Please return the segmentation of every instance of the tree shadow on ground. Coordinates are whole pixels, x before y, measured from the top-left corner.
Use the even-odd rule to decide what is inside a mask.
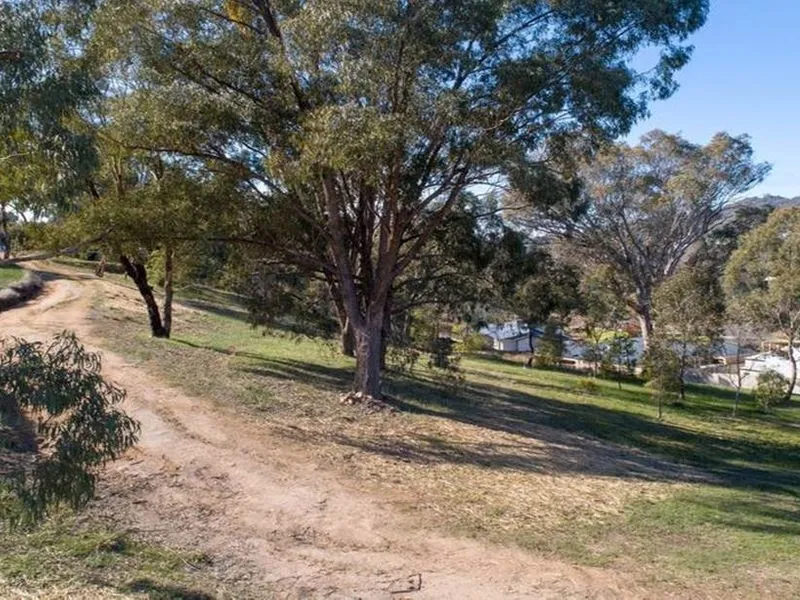
[[[182,305],[219,316],[236,320],[245,323],[249,321],[249,314],[245,309],[229,307],[209,301],[198,299],[180,298],[176,300]]]
[[[138,579],[124,586],[121,591],[129,593],[144,594],[148,594],[144,596],[150,600],[216,600],[216,596],[203,592],[176,585],[159,583],[144,577],[143,579]]]
[[[605,408],[587,401],[568,402],[542,396],[541,391],[578,392],[567,385],[525,383],[531,391],[473,382],[454,388],[443,383],[423,378],[389,374],[385,387],[390,403],[400,411],[426,415],[526,438],[534,442],[484,439],[473,443],[421,435],[400,438],[353,436],[344,431],[331,435],[337,443],[402,460],[425,464],[446,462],[542,472],[575,472],[593,475],[673,481],[704,480],[729,487],[758,489],[800,495],[800,453],[793,445],[765,440],[752,441],[695,431],[647,417],[622,410]],[[330,392],[342,392],[350,387],[353,370],[284,358],[269,358],[253,353],[237,353],[249,362],[236,368],[255,376],[299,382]],[[701,404],[674,409],[697,414],[723,412]],[[728,391],[702,386],[691,390],[729,400]],[[634,403],[643,401],[633,392],[624,390],[619,399]],[[670,462],[656,460],[654,456],[667,458]],[[221,353],[224,349],[206,348]],[[609,449],[608,442],[618,445]]]
[[[505,388],[488,383],[469,383],[455,389],[435,381],[394,375],[387,378],[386,389],[391,404],[400,411],[431,416],[530,439],[550,447],[545,451],[527,442],[493,441],[487,438],[474,443],[420,436],[398,439],[349,436],[346,432],[337,434],[336,442],[395,458],[423,463],[453,462],[539,471],[581,472],[595,475],[681,481],[702,479],[733,487],[749,487],[795,494],[800,490],[800,455],[792,445],[766,441],[750,441],[703,433],[628,412],[600,407],[591,403],[569,402],[544,397],[534,392],[542,387],[531,383],[531,392]],[[253,363],[242,368],[254,375],[300,382],[332,392],[344,391],[350,385],[352,374],[348,367],[338,368],[289,359],[268,359],[248,354]],[[653,455],[670,459],[670,464],[654,459]],[[603,441],[620,445],[611,449]]]
[[[190,347],[245,359],[248,361],[235,367],[238,371],[257,376],[301,382],[333,391],[344,391],[351,386],[353,378],[352,370],[347,367],[333,367],[289,359],[273,358],[267,358],[262,355],[248,351],[232,350],[213,345],[202,344],[179,338],[172,338],[172,342]]]

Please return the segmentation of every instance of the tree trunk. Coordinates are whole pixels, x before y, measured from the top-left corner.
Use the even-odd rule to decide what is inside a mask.
[[[355,334],[348,318],[345,316],[340,320],[341,334],[340,332],[341,340],[341,351],[343,355],[353,357],[356,355],[355,348]]]
[[[380,365],[382,370],[386,370],[386,356],[391,340],[391,309],[390,305],[387,305],[384,316],[381,333],[381,348]]]
[[[532,369],[535,358],[535,353],[534,338],[535,340],[534,331],[534,327],[529,324],[528,327],[528,338],[529,344],[530,356],[527,362],[527,367]]]
[[[165,246],[164,274],[164,293],[163,316],[163,328],[165,333],[165,337],[169,338],[171,334],[172,318],[172,310],[174,290],[173,286],[174,278],[174,249],[171,244]]]
[[[343,299],[337,285],[332,280],[328,280],[328,289],[335,307],[340,325],[340,337],[341,351],[343,355],[351,357],[356,357],[355,346],[355,336],[351,321],[347,314]]]
[[[0,224],[2,228],[2,237],[1,235],[3,246],[3,260],[7,260],[10,258],[11,250],[11,239],[8,228],[8,216],[5,204],[0,207]]]
[[[644,352],[648,349],[650,340],[652,337],[654,329],[652,316],[650,306],[641,306],[637,312],[639,321],[642,340],[642,345]]]
[[[383,315],[372,315],[367,316],[365,328],[355,330],[356,345],[356,374],[354,386],[356,390],[377,398],[381,396],[381,355],[383,343]]]
[[[124,268],[126,273],[134,282],[145,303],[148,313],[152,337],[163,338],[169,337],[162,323],[158,305],[155,299],[152,287],[149,285],[145,265],[137,261],[131,261],[126,255],[120,255],[120,261]]]
[[[736,371],[737,383],[732,416],[736,417],[737,415],[743,381],[741,365],[741,346],[737,338],[736,363]]]
[[[687,344],[684,337],[682,345],[679,367],[679,396],[681,401],[685,403],[685,381],[684,381],[686,366],[686,360]]]
[[[791,363],[791,375],[787,393],[784,399],[785,402],[789,402],[792,398],[797,379],[797,361],[794,352],[794,337],[789,337],[789,346],[788,350],[790,365]]]

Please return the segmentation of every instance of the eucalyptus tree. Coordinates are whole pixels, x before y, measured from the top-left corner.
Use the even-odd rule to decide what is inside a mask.
[[[90,137],[72,127],[80,109],[96,95],[91,71],[78,55],[79,37],[91,12],[89,4],[64,0],[16,0],[0,4],[0,43],[4,52],[0,59],[0,214],[6,239],[9,210],[23,215],[29,211],[41,214],[51,212],[53,206],[62,205],[83,184],[85,176],[92,168],[94,159]]]
[[[357,361],[355,388],[371,395],[380,394],[382,329],[395,280],[408,270],[470,187],[502,185],[512,175],[542,168],[552,141],[581,131],[592,137],[611,138],[624,133],[645,113],[649,99],[666,97],[676,88],[672,75],[690,59],[685,39],[705,22],[708,0],[610,0],[601,2],[449,0],[335,0],[302,2],[284,0],[105,0],[95,23],[95,54],[107,61],[109,89],[137,100],[131,118],[151,123],[140,138],[124,140],[128,145],[195,160],[198,169],[229,172],[253,198],[267,225],[255,238],[269,258],[321,275],[342,306],[355,337]],[[640,72],[633,67],[634,58],[645,46],[657,51],[656,66]]]
[[[685,400],[685,379],[686,371],[690,359],[709,355],[718,345],[722,336],[725,314],[725,305],[719,283],[713,272],[684,267],[662,284],[656,291],[654,298],[658,336],[661,341],[669,345],[677,358],[677,375],[679,383],[678,392],[681,400]]]
[[[785,399],[791,399],[797,378],[797,343],[800,336],[800,208],[785,208],[774,211],[765,223],[749,233],[731,257],[725,269],[724,288],[730,303],[741,322],[755,325],[767,334],[781,333],[786,339],[788,359],[791,366],[790,384]]]
[[[179,161],[165,162],[159,154],[144,152],[131,152],[108,138],[114,127],[110,126],[98,134],[98,166],[87,179],[86,192],[75,202],[77,210],[60,219],[59,235],[54,235],[53,243],[60,247],[73,244],[78,245],[87,237],[106,255],[118,260],[137,288],[147,310],[151,334],[155,337],[170,337],[172,326],[172,310],[175,276],[182,262],[187,262],[212,224],[216,232],[229,230],[226,217],[236,200],[230,194],[231,188],[212,178],[196,178]],[[153,271],[162,275],[164,298],[160,308],[154,292]]]
[[[576,255],[608,268],[609,282],[638,317],[645,346],[653,332],[653,295],[657,287],[675,273],[709,231],[723,220],[725,208],[740,195],[762,180],[769,171],[768,164],[754,162],[752,149],[747,136],[734,137],[724,133],[716,134],[706,146],[691,143],[678,136],[656,130],[643,137],[640,146],[617,144],[607,148],[577,172],[581,185],[571,188],[572,196],[537,213],[533,223],[561,236]]]
[[[616,342],[617,346],[621,345],[624,337],[618,330],[629,317],[629,313],[623,301],[609,284],[607,268],[602,267],[596,268],[586,268],[580,282],[580,304],[579,311],[582,317],[585,339],[589,347],[586,356],[593,364],[593,373],[596,377],[600,370],[600,365],[604,358],[609,358],[612,342]],[[614,353],[620,361],[622,348],[614,347]]]

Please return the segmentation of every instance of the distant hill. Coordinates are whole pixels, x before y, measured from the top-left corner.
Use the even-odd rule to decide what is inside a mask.
[[[789,206],[800,206],[800,196],[789,198],[781,196],[769,195],[765,195],[757,197],[747,197],[730,204],[728,208],[733,209],[740,207],[754,207],[771,206],[775,208],[781,208]]]

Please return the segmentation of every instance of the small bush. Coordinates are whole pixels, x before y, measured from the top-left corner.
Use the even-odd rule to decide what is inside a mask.
[[[597,394],[599,391],[599,386],[594,380],[590,379],[580,379],[577,385],[578,390],[584,393],[591,395]]]
[[[542,368],[552,368],[560,365],[563,356],[564,348],[564,341],[558,329],[558,325],[553,321],[549,321],[546,325],[540,342],[535,354],[535,366]]]
[[[410,345],[398,344],[392,344],[387,348],[386,361],[389,368],[393,371],[408,375],[412,374],[421,354],[417,349]]]
[[[459,356],[455,355],[454,350],[455,342],[450,338],[437,337],[432,340],[429,346],[429,367],[444,370],[453,370],[458,368]]]
[[[653,390],[653,396],[657,404],[659,418],[661,418],[664,405],[671,405],[675,403],[679,396],[681,386],[680,371],[680,359],[677,353],[665,342],[661,340],[654,340],[647,352],[645,359],[645,375],[648,379],[647,386]]]
[[[469,330],[465,327],[460,334],[461,341],[457,344],[457,351],[467,353],[479,352],[491,349],[491,344],[484,336],[477,332]]]
[[[773,370],[765,370],[758,375],[756,389],[755,387],[754,395],[760,408],[766,412],[783,401],[788,391],[789,385],[789,381],[777,372]]]
[[[124,399],[125,391],[102,379],[100,356],[86,351],[73,334],[65,332],[48,342],[29,342],[22,340],[0,341],[0,421],[17,431],[26,424],[21,416],[24,411],[37,417],[40,442],[35,461],[29,465],[24,461],[10,461],[15,467],[0,472],[0,519],[34,521],[41,519],[51,507],[65,503],[76,509],[82,506],[93,496],[99,468],[108,461],[116,458],[137,440],[140,425],[115,407]]]

